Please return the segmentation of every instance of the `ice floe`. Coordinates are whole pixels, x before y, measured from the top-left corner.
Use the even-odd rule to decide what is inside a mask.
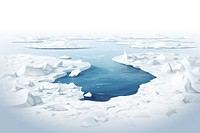
[[[171,43],[161,42],[157,42],[149,44],[149,43],[136,42],[131,45],[129,46],[133,48],[138,48],[153,49],[180,49],[189,48],[193,48],[196,46],[189,45],[191,44],[181,43],[173,43],[169,44]]]
[[[59,57],[61,59],[66,59],[67,60],[72,58],[69,56],[64,55]]]
[[[78,76],[81,71],[78,69],[76,69],[72,71],[71,72],[69,75],[70,77],[74,77]]]
[[[85,97],[92,97],[92,94],[90,92],[86,92],[88,93],[84,94]]]
[[[43,43],[43,40],[45,40],[45,38],[34,37],[30,37],[18,36],[18,39],[17,39],[11,42],[14,43]]]
[[[81,44],[77,44],[64,41],[53,41],[55,42],[48,43],[34,44],[25,46],[28,48],[41,49],[83,49],[92,48],[92,46],[88,45]]]
[[[148,38],[140,37],[133,37],[135,36],[120,40],[117,42],[116,42],[117,44],[126,45],[132,48],[136,48],[151,49],[182,49],[191,48],[195,48],[196,46],[193,41],[189,41],[189,39],[184,38],[162,37],[155,37],[157,36],[151,37],[146,37]]]

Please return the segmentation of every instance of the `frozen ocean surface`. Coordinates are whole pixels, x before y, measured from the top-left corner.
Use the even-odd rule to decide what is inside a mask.
[[[164,49],[160,50],[148,49],[136,49],[127,47],[127,46],[115,44],[114,42],[97,42],[93,40],[75,40],[74,42],[82,44],[82,43],[86,44],[95,45],[96,47],[92,49],[72,50],[50,50],[30,49],[24,48],[25,43],[21,44],[11,43],[11,40],[13,40],[13,37],[3,35],[1,40],[1,46],[0,44],[1,51],[0,55],[10,54],[23,53],[30,54],[43,55],[54,56],[59,57],[65,55],[72,57],[72,59],[79,59],[90,62],[94,66],[91,72],[100,69],[104,69],[101,71],[109,71],[102,68],[111,68],[117,65],[119,70],[125,70],[125,72],[136,71],[141,71],[135,68],[130,69],[126,66],[120,65],[116,63],[107,63],[112,61],[112,57],[122,54],[125,50],[128,53],[152,52],[168,52],[185,53],[193,55],[199,55],[199,49],[171,49],[166,50]],[[15,131],[31,133],[29,132],[50,132],[48,133],[55,132],[67,132],[60,129],[51,129],[51,127],[45,127],[39,126],[35,123],[27,118],[23,118],[17,115],[17,112],[14,113],[6,108],[2,106],[0,115],[1,119],[0,122],[2,131],[5,132],[11,133]],[[181,120],[173,121],[169,124],[158,127],[156,126],[149,129],[143,130],[143,132],[174,132],[172,133],[179,132],[196,132],[199,130],[200,114],[199,116],[200,107],[193,107],[193,109],[188,112],[188,115],[182,117]],[[68,132],[88,132],[86,129],[81,131],[78,129],[75,131],[69,128]],[[63,77],[63,82],[69,82],[73,81],[73,78],[69,78]],[[133,132],[128,129],[115,130],[117,132]],[[87,71],[80,74],[77,78],[82,78]],[[193,40],[197,43],[199,43],[198,38],[195,38],[198,40]],[[90,72],[88,72],[88,73],[90,77]],[[86,93],[89,90],[85,90]],[[102,133],[102,130],[98,131]],[[101,61],[103,58],[104,62]]]

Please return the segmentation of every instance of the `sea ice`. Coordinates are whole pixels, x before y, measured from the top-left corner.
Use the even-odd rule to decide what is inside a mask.
[[[176,107],[180,107],[182,102],[183,103],[189,103],[193,101],[194,98],[195,100],[198,96],[200,85],[199,79],[200,75],[199,73],[193,73],[193,70],[199,70],[199,57],[194,57],[182,54],[165,53],[143,53],[139,54],[126,54],[129,56],[129,60],[124,59],[124,54],[113,58],[114,61],[127,65],[131,65],[134,67],[138,67],[156,76],[157,78],[148,83],[144,84],[141,85],[136,95],[139,96],[143,95],[142,102],[148,103],[152,103],[147,105],[149,105],[149,106],[154,103],[159,103],[156,107],[160,108],[158,107],[165,105],[165,107],[169,109],[168,113],[167,111],[167,116],[171,116],[172,114],[177,113],[176,108],[171,108],[170,105],[176,103]],[[182,95],[186,93],[193,93],[193,97],[188,98],[188,97],[184,95]],[[172,103],[171,104],[163,102],[165,101],[169,101]],[[146,88],[154,88],[153,90]],[[146,64],[147,59],[148,60],[148,64]],[[158,60],[154,63],[152,63],[156,60]],[[130,59],[133,57],[135,59]],[[159,63],[156,62],[159,61]],[[136,56],[137,58],[134,57]],[[149,108],[151,107],[146,107]]]
[[[72,58],[69,56],[64,55],[59,57],[61,59],[66,59],[67,60]]]
[[[78,44],[71,43],[64,41],[55,41],[51,43],[50,43],[34,44],[25,46],[28,48],[39,49],[84,49],[91,48],[93,47],[88,45]]]
[[[185,90],[186,92],[199,93],[199,92],[195,90],[192,86],[192,85],[191,81],[187,78],[187,81],[185,85]]]
[[[43,102],[40,96],[34,95],[30,93],[28,93],[27,99],[26,103],[31,106],[33,106],[43,103]]]
[[[31,87],[35,86],[34,82],[30,81],[29,80],[28,86]]]
[[[33,37],[21,37],[17,39],[12,42],[13,43],[43,43],[43,41],[44,40]]]
[[[51,83],[53,82],[58,78],[66,75],[66,71],[72,72],[71,65],[78,69],[79,69],[80,72],[90,68],[91,65],[89,63],[78,60],[77,61],[67,60],[51,57],[46,56],[42,56],[28,55],[19,54],[17,55],[13,55],[3,56],[6,58],[0,58],[1,67],[0,71],[0,75],[2,75],[0,81],[6,81],[5,90],[10,90],[10,89],[15,92],[21,94],[22,90],[31,90],[28,95],[27,102],[29,105],[34,106],[36,105],[42,101],[46,103],[50,102],[53,98],[49,97],[51,95],[55,95],[55,98],[65,94],[65,98],[70,98],[74,100],[78,100],[82,98],[83,96],[83,92],[81,91],[81,87],[78,87],[72,83],[70,84],[61,84]],[[55,67],[58,62],[62,62],[61,64],[56,67]],[[17,97],[19,100],[23,98],[24,97]],[[14,75],[16,76],[9,76],[11,75],[15,74]],[[41,95],[42,99],[41,101],[40,97]],[[6,78],[10,77],[9,80]],[[37,93],[37,95],[34,94]]]
[[[162,72],[167,73],[172,73],[173,71],[173,70],[170,63],[165,63],[162,67]]]
[[[25,66],[25,70],[24,70],[23,74],[27,76],[44,76],[45,74],[42,68],[37,67],[33,66]]]
[[[170,38],[172,39],[162,38],[151,38],[147,39],[141,38],[131,38],[130,40],[126,39],[126,41],[122,40],[118,40],[120,41],[116,43],[120,44],[127,45],[132,48],[136,48],[151,49],[179,49],[192,48],[196,47],[193,43],[195,42],[187,41],[186,39],[182,40],[184,39],[174,39]]]
[[[13,55],[0,57],[0,76],[1,74],[0,83],[4,85],[4,90],[9,90],[13,88],[20,91],[8,92],[14,95],[19,95],[15,98],[19,100],[25,97],[20,96],[25,90],[26,92],[27,99],[20,100],[25,102],[27,100],[28,105],[37,107],[28,108],[27,110],[31,112],[33,110],[41,112],[40,107],[47,112],[38,114],[38,116],[48,113],[48,111],[55,111],[55,114],[58,114],[57,110],[61,116],[71,116],[68,118],[58,119],[55,117],[57,124],[74,119],[79,122],[82,121],[82,127],[91,127],[103,125],[109,126],[109,123],[115,121],[120,121],[129,119],[137,125],[139,121],[142,123],[147,120],[175,115],[181,113],[179,108],[184,108],[186,104],[198,102],[200,84],[199,59],[198,57],[191,57],[183,54],[165,53],[147,53],[129,54],[125,52],[124,54],[113,58],[113,61],[139,68],[156,76],[156,78],[145,84],[140,85],[138,91],[135,95],[115,97],[106,102],[99,102],[79,100],[83,98],[83,92],[81,91],[81,87],[77,86],[73,83],[67,84],[53,83],[57,78],[66,75],[67,72],[74,72],[76,76],[81,72],[90,68],[92,64],[78,60],[74,61],[45,56],[23,55]],[[8,99],[13,99],[13,96],[6,95]],[[87,96],[93,96],[89,93],[84,95]],[[14,104],[19,103],[14,100],[13,101]],[[2,92],[1,94],[7,93],[8,91]],[[39,108],[35,105],[40,104]],[[50,116],[45,116],[44,119],[45,119]]]
[[[69,75],[71,77],[75,77],[79,75],[81,71],[78,69],[76,69],[72,71]]]
[[[88,93],[84,94],[85,97],[92,97],[92,94],[90,92],[86,92]]]

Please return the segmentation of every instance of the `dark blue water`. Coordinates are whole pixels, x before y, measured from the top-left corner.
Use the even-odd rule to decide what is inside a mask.
[[[138,91],[139,85],[148,82],[152,79],[156,77],[139,69],[133,68],[132,66],[128,66],[115,63],[111,62],[116,66],[112,69],[110,69],[100,68],[96,66],[93,66],[89,69],[83,72],[77,77],[73,77],[66,76],[58,79],[54,82],[65,83],[69,83],[73,82],[74,83],[78,86],[82,86],[83,88],[82,89],[85,93],[90,92],[92,95],[92,97],[84,97],[84,100],[101,101],[107,101],[111,99],[109,98],[120,96],[125,96],[134,94]]]
[[[123,54],[124,50],[127,50],[126,46],[121,46],[116,44],[110,43],[101,42],[96,43],[94,42],[90,44],[93,44],[96,48],[92,49],[78,50],[73,51],[73,55],[76,55],[77,58],[86,61],[90,62],[92,66],[91,68],[85,71],[80,73],[77,77],[71,77],[67,76],[60,78],[55,81],[57,83],[67,83],[67,84],[72,82],[76,85],[82,87],[82,91],[85,93],[90,92],[92,95],[92,97],[84,97],[84,99],[83,100],[102,101],[107,101],[111,99],[109,98],[120,96],[124,96],[131,95],[137,93],[138,89],[141,84],[146,83],[155,78],[155,76],[154,76],[149,73],[145,72],[140,69],[125,65],[120,64],[113,61],[112,62],[112,57],[122,54]],[[76,56],[71,56],[74,57]]]

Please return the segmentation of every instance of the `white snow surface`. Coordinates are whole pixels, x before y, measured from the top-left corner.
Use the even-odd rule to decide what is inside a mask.
[[[17,37],[19,38],[11,42],[14,43],[43,43],[43,39],[42,38],[32,37],[25,37],[19,36],[21,37]]]
[[[182,42],[178,43],[172,43],[160,42],[156,42],[149,44],[150,43],[138,42],[134,42],[134,43],[129,46],[133,48],[138,48],[153,49],[160,49],[158,48],[163,49],[180,49],[189,48],[193,48],[196,46],[189,44],[191,43],[180,43]]]
[[[66,71],[72,72],[71,71],[79,69],[81,72],[91,67],[89,63],[78,60],[74,61],[70,60],[65,60],[57,58],[44,56],[24,55],[19,55],[1,56],[0,59],[1,66],[0,67],[0,83],[3,83],[4,87],[4,91],[2,93],[6,96],[4,100],[13,105],[28,104],[31,108],[21,108],[20,113],[28,116],[37,121],[42,119],[44,126],[45,123],[53,128],[59,125],[59,128],[66,128],[66,124],[72,127],[87,128],[90,127],[101,130],[103,126],[112,129],[114,124],[119,125],[119,128],[124,126],[139,127],[147,123],[159,123],[164,120],[174,118],[172,117],[182,113],[186,110],[188,104],[193,103],[199,103],[200,82],[200,66],[199,57],[194,57],[182,54],[177,54],[171,53],[167,54],[161,53],[149,53],[127,54],[125,51],[124,54],[113,58],[114,61],[127,65],[139,68],[156,76],[157,77],[150,82],[141,85],[137,93],[133,95],[116,97],[106,102],[82,101],[83,93],[80,88],[73,83],[68,84],[52,83],[56,78],[66,75]]]
[[[176,38],[170,37],[149,37],[145,38],[141,37],[137,38],[138,37],[134,38],[135,37],[124,40],[124,39],[118,41],[117,44],[126,45],[132,48],[136,48],[149,49],[181,49],[194,48],[198,46],[192,41],[188,38]]]
[[[59,95],[65,95],[65,98],[72,98],[78,100],[83,97],[83,92],[81,91],[81,87],[77,87],[76,85],[72,84],[66,84],[52,83],[58,78],[64,76],[69,72],[73,71],[74,69],[78,69],[79,71],[83,71],[90,68],[90,63],[79,60],[65,60],[53,57],[44,56],[28,55],[19,54],[17,55],[1,56],[0,59],[1,66],[0,73],[0,81],[8,85],[3,88],[8,91],[17,92],[18,95],[26,90],[28,92],[18,99],[18,100],[29,105],[34,106],[40,103],[47,104],[49,100],[53,100],[52,96],[54,95],[59,97]],[[20,104],[15,102],[14,102],[16,104]],[[23,99],[22,101],[19,99]],[[26,101],[23,100],[26,99]]]
[[[50,43],[46,43],[34,44],[25,46],[28,48],[41,49],[84,49],[91,48],[93,47],[89,45],[79,44],[72,43],[65,41],[54,41]]]

